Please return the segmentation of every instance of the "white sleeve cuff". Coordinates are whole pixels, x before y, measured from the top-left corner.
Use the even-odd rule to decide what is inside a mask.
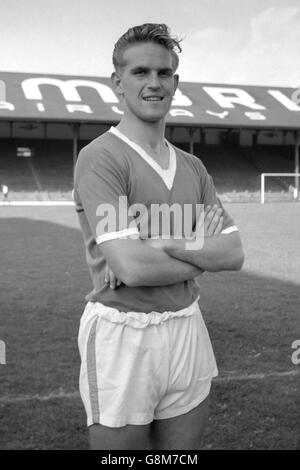
[[[126,237],[136,236],[133,238],[139,238],[139,232],[137,228],[135,227],[131,227],[133,228],[129,228],[116,232],[112,232],[101,235],[96,238],[96,241],[98,245],[106,241],[111,240],[122,238],[128,238]]]
[[[236,231],[239,231],[237,226],[236,225],[232,225],[234,226],[231,226],[221,231],[223,232],[220,233],[225,234],[229,234]]]

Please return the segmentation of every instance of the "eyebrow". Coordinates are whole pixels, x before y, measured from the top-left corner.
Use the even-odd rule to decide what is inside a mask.
[[[132,67],[131,72],[143,71],[147,72],[151,69],[149,67],[141,66],[137,66],[133,68]],[[160,74],[162,72],[173,73],[173,69],[168,67],[163,67],[165,68],[157,69]]]

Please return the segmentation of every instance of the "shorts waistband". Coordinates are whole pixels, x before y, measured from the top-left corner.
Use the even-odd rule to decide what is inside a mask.
[[[149,313],[131,311],[129,312],[122,312],[115,308],[107,306],[99,302],[88,302],[84,312],[92,316],[96,315],[100,318],[109,321],[109,322],[127,325],[137,329],[144,328],[150,325],[158,325],[164,323],[170,319],[184,317],[188,317],[193,315],[197,312],[199,295],[196,300],[189,306],[177,311],[169,311],[159,312],[153,311]]]

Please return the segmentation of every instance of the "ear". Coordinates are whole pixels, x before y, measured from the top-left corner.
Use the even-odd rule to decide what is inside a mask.
[[[178,74],[174,74],[174,93],[175,93],[178,87],[179,81],[179,76]]]
[[[116,94],[121,95],[123,96],[124,94],[122,86],[122,82],[120,74],[116,71],[112,73],[111,78],[111,82],[114,90]]]

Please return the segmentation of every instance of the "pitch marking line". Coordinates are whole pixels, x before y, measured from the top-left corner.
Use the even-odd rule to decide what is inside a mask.
[[[257,380],[259,380],[271,377],[278,377],[295,376],[300,375],[300,370],[294,369],[296,370],[293,370],[281,372],[260,373],[245,375],[234,375],[234,373],[231,375],[224,376],[218,377],[213,381],[216,383],[221,383],[235,381]]]
[[[44,396],[36,394],[37,395],[24,395],[13,397],[4,397],[0,398],[0,405],[20,403],[30,401],[38,401],[43,402],[52,400],[57,399],[78,399],[80,396],[79,392],[76,391],[72,392],[65,392],[62,388],[56,392],[53,392],[49,394]],[[234,374],[226,376],[218,377],[212,380],[215,383],[228,383],[234,381],[261,380],[272,377],[287,377],[300,375],[300,371],[296,370],[290,370],[292,371],[279,372],[261,373],[245,375],[234,375]]]
[[[23,201],[0,201],[0,206],[6,206],[4,207],[15,206],[44,206],[54,206],[52,207],[60,206],[64,207],[65,206],[70,206],[75,207],[75,203],[72,201],[61,201],[63,200],[57,201],[27,201],[21,200]]]

